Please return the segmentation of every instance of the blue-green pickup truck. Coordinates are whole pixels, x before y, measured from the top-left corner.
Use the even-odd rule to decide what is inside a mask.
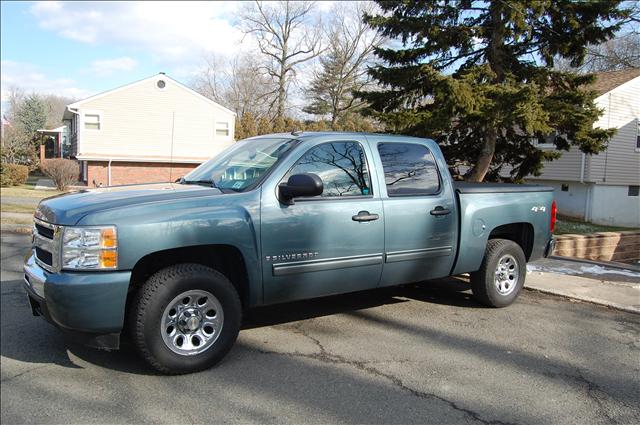
[[[208,368],[221,360],[237,339],[244,308],[422,281],[470,272],[473,294],[478,301],[493,308],[511,305],[524,286],[527,261],[548,255],[553,247],[552,231],[556,217],[552,188],[523,185],[454,183],[439,148],[432,140],[379,134],[294,132],[256,137],[241,141],[173,183],[122,186],[80,191],[43,200],[35,212],[32,250],[24,264],[24,283],[34,315],[40,315],[64,331],[90,345],[110,349],[119,348],[121,332],[126,331],[144,360],[163,373],[186,373]]]

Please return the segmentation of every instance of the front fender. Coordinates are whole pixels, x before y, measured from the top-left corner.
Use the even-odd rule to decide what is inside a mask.
[[[118,270],[131,270],[140,259],[155,252],[192,246],[218,244],[230,245],[237,248],[243,256],[247,270],[251,298],[262,297],[261,266],[259,259],[259,193],[220,195],[214,198],[192,199],[188,201],[155,203],[133,206],[125,209],[107,210],[83,218],[78,225],[98,225],[111,224],[116,225],[118,236]]]

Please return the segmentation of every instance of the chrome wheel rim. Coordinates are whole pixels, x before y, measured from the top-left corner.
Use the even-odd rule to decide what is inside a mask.
[[[190,290],[182,293],[177,296],[168,304],[163,313],[160,330],[165,345],[172,351],[180,355],[193,355],[201,353],[213,346],[220,334],[223,326],[224,316],[222,307],[218,299],[208,291],[200,290]]]
[[[514,291],[517,286],[519,278],[519,267],[515,258],[511,254],[506,254],[499,259],[495,272],[494,284],[501,295],[508,295]]]

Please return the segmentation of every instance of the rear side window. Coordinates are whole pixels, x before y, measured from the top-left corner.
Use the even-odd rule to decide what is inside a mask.
[[[378,149],[383,167],[388,195],[391,197],[396,196],[405,196],[430,195],[440,192],[440,182],[434,157],[429,149],[423,145],[403,143],[380,143]]]

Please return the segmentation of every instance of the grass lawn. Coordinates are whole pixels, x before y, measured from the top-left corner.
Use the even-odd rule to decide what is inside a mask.
[[[574,220],[559,216],[555,227],[554,234],[558,235],[563,234],[587,234],[599,232],[612,232],[621,231],[640,230],[639,229],[623,227],[607,226],[583,222],[582,221]]]
[[[29,215],[28,215],[24,217],[4,217],[0,220],[0,224],[2,225],[9,224],[17,224],[26,225],[26,228],[30,228],[30,227],[33,223],[33,217]]]
[[[27,184],[11,187],[4,187],[0,188],[0,212],[5,213],[0,221],[1,224],[21,224],[30,225],[33,220],[32,216],[38,201],[42,199],[64,193],[56,190],[35,190],[36,181],[43,176],[32,176],[28,177]],[[17,200],[6,198],[22,198],[26,201],[20,202]],[[25,214],[23,216],[16,216],[11,213]]]
[[[35,210],[35,206],[22,204],[4,203],[0,203],[0,211],[4,212],[23,213],[27,213],[32,214]]]
[[[27,184],[11,187],[4,187],[0,189],[1,197],[25,197],[30,198],[41,199],[63,193],[65,192],[54,190],[38,190],[34,189],[34,184]]]

